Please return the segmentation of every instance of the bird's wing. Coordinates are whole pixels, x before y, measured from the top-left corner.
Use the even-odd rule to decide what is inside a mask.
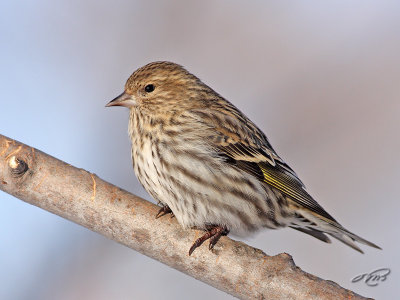
[[[198,120],[207,124],[210,142],[220,156],[224,157],[226,162],[252,175],[261,181],[277,189],[287,196],[298,205],[307,209],[337,224],[336,220],[323,209],[307,192],[304,185],[293,170],[280,158],[271,145],[263,132],[250,120],[233,105],[230,102],[220,99],[211,105],[205,110],[192,111]]]
[[[302,207],[304,207],[332,221],[336,222],[334,218],[325,211],[306,191],[303,184],[299,179],[295,173],[274,151],[272,154],[270,149],[256,148],[240,141],[226,146],[219,145],[218,149],[222,156],[227,157],[226,162],[254,176],[260,180],[277,189]]]

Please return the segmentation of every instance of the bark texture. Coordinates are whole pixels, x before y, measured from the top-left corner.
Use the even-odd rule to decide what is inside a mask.
[[[324,280],[303,271],[295,265],[290,255],[285,253],[274,256],[268,256],[263,251],[223,236],[212,251],[208,251],[208,242],[196,249],[192,256],[188,256],[188,251],[194,240],[200,236],[201,232],[196,230],[183,230],[174,218],[165,217],[154,219],[159,207],[103,180],[94,174],[70,165],[36,149],[1,135],[0,136],[0,189],[22,200],[86,227],[111,239],[234,296],[244,299],[367,299],[341,287],[334,282]]]

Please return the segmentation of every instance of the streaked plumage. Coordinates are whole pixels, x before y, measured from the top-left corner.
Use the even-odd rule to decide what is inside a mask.
[[[355,241],[377,248],[378,246],[346,230],[311,197],[296,174],[277,154],[262,131],[233,105],[179,65],[168,62],[154,62],[140,68],[131,75],[126,84],[124,93],[112,101],[107,106],[121,105],[130,108],[129,133],[132,143],[132,155],[134,171],[140,182],[153,198],[170,208],[182,226],[201,228],[209,232],[203,239],[211,237],[210,248],[214,245],[221,234],[226,234],[230,231],[240,234],[245,234],[265,227],[274,229],[288,226],[313,236],[325,242],[330,242],[327,233],[362,253]]]

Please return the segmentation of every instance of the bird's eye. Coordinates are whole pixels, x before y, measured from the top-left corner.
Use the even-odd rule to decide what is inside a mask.
[[[155,88],[153,84],[149,84],[145,86],[145,91],[148,93],[152,92],[152,90],[153,92]]]

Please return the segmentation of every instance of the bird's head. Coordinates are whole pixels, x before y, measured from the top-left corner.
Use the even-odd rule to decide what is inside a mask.
[[[209,94],[212,90],[201,82],[198,78],[187,71],[181,66],[177,64],[169,62],[154,62],[146,65],[135,71],[129,78],[126,83],[124,92],[106,105],[107,107],[114,106],[124,106],[130,108],[138,107],[145,110],[154,111],[162,111],[166,112],[170,110],[183,109],[187,106],[192,107],[201,104],[205,99],[201,95]]]

